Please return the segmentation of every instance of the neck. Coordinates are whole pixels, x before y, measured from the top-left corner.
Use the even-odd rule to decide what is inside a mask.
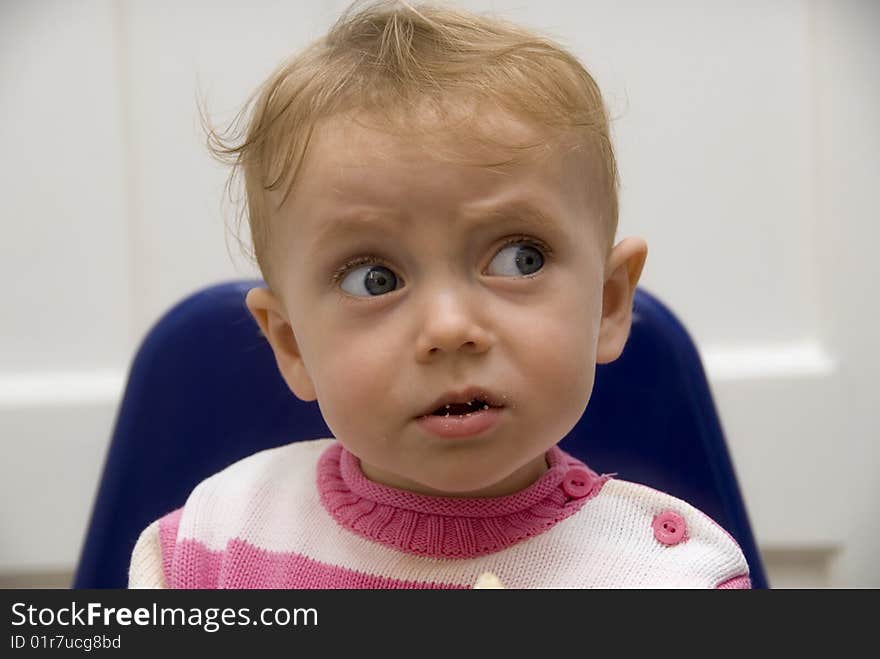
[[[375,483],[423,495],[442,497],[473,498],[484,498],[510,495],[525,489],[537,481],[549,468],[545,454],[543,453],[499,481],[481,489],[459,492],[449,492],[432,488],[423,484],[375,467],[361,460],[360,467],[363,474],[366,478]]]

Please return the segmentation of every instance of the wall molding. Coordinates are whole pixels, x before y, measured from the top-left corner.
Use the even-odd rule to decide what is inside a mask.
[[[833,375],[837,369],[837,365],[830,353],[820,342],[814,339],[771,343],[753,343],[738,345],[721,345],[709,346],[699,351],[709,380],[719,382],[800,377],[825,377]]]
[[[22,373],[0,373],[0,410],[11,408],[70,406],[116,403],[121,398],[128,372],[122,369],[91,369],[89,370],[49,371]]]

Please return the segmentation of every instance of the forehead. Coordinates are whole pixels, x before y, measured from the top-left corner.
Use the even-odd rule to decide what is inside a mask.
[[[355,110],[338,114],[316,122],[303,164],[297,175],[293,196],[302,198],[328,188],[328,183],[356,182],[378,170],[423,169],[457,171],[470,178],[479,170],[501,176],[523,175],[536,170],[573,170],[583,158],[579,158],[578,143],[571,134],[535,124],[488,103],[448,103],[442,107],[425,102],[419,105],[409,113],[380,117]]]
[[[344,114],[321,121],[315,126],[307,153],[290,195],[280,211],[282,228],[296,236],[296,242],[304,246],[310,234],[327,233],[334,218],[371,206],[391,213],[438,209],[438,204],[453,214],[479,213],[493,205],[492,201],[535,205],[546,213],[585,214],[588,164],[571,136],[548,130],[501,111],[451,117],[420,116],[409,124],[400,121],[390,124],[370,116]]]

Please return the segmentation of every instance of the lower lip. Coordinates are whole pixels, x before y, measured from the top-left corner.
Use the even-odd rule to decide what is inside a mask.
[[[439,416],[431,415],[419,417],[418,422],[423,429],[435,435],[446,438],[457,438],[473,436],[486,431],[495,426],[499,419],[503,408],[490,408],[486,410],[482,410],[468,414],[460,415]]]

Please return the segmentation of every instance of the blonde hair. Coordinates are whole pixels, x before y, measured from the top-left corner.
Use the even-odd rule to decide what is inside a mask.
[[[586,151],[592,158],[596,181],[585,181],[585,186],[595,186],[596,210],[605,231],[605,254],[610,251],[616,231],[618,215],[618,172],[610,136],[609,119],[598,85],[579,60],[552,40],[502,20],[439,5],[411,5],[405,1],[354,1],[325,35],[283,63],[258,87],[222,136],[213,129],[199,107],[209,149],[217,159],[233,167],[226,184],[230,199],[239,174],[243,173],[253,252],[238,238],[245,208],[238,213],[235,235],[242,249],[255,261],[271,289],[272,283],[269,192],[280,190],[283,194],[279,208],[292,192],[317,122],[343,112],[362,111],[397,133],[430,131],[412,120],[418,108],[427,102],[446,123],[451,121],[445,111],[449,100],[487,102],[559,135],[576,137],[573,149]],[[546,139],[542,144],[503,145],[515,152],[548,146]],[[466,127],[468,137],[486,142],[490,139]],[[515,154],[509,161],[484,166],[503,166],[518,159]]]

